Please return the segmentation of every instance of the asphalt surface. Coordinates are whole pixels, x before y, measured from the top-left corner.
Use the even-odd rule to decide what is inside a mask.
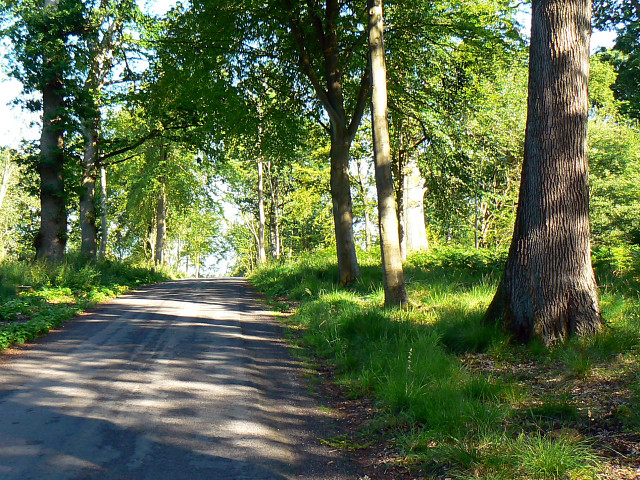
[[[322,446],[317,438],[331,433],[332,420],[318,408],[300,380],[301,366],[291,358],[276,321],[265,311],[243,279],[182,280],[150,286],[106,304],[68,323],[64,328],[11,355],[0,355],[0,479],[249,479],[254,480],[307,479],[356,479],[351,466],[334,451]]]

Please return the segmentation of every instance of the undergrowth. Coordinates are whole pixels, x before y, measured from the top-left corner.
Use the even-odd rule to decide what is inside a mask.
[[[285,297],[298,306],[289,321],[302,332],[301,342],[323,361],[333,366],[337,380],[348,395],[372,397],[381,413],[371,425],[363,425],[362,436],[383,432],[394,439],[403,459],[425,474],[437,478],[552,479],[592,479],[603,469],[603,460],[592,436],[593,428],[612,428],[640,434],[639,417],[638,357],[640,353],[639,256],[621,260],[609,251],[595,252],[595,265],[601,283],[602,312],[607,321],[603,333],[589,338],[575,338],[550,350],[539,344],[524,346],[513,343],[505,331],[482,322],[483,314],[495,291],[505,256],[504,252],[490,252],[443,248],[412,256],[404,266],[412,305],[407,311],[384,309],[378,256],[362,251],[359,256],[362,274],[349,289],[337,289],[333,281],[339,276],[332,251],[319,252],[294,262],[271,265],[254,273],[250,281],[270,297],[281,302]],[[617,381],[626,392],[611,412],[599,411],[571,392]],[[605,420],[593,418],[601,413]]]
[[[85,264],[73,261],[57,264],[50,264],[42,262],[5,261],[0,264],[0,352],[12,345],[30,341],[49,332],[91,305],[110,299],[136,286],[167,280],[171,277],[171,272],[113,261],[106,261],[95,264]]]

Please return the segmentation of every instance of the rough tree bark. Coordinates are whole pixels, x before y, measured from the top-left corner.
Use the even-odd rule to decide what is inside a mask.
[[[571,334],[590,334],[602,328],[595,276],[591,265],[587,149],[587,134],[589,55],[591,0],[534,0],[532,6],[532,27],[530,53],[528,110],[524,160],[514,233],[503,277],[487,313],[487,319],[502,321],[522,342],[536,337],[548,344],[563,340]]]
[[[385,298],[385,306],[402,306],[407,304],[408,300],[399,245],[398,222],[396,212],[391,164],[391,158],[387,112],[386,70],[383,37],[383,21],[382,0],[368,0],[369,16],[369,40],[372,92],[371,96],[373,144],[376,184],[378,199],[379,223]]]
[[[344,87],[344,69],[358,44],[344,46],[339,43],[338,27],[340,16],[341,1],[335,0],[325,0],[324,19],[320,15],[318,6],[306,9],[309,24],[302,25],[301,14],[294,6],[292,0],[284,0],[289,15],[290,31],[298,50],[300,69],[309,80],[330,121],[329,130],[331,145],[330,155],[331,165],[331,176],[330,180],[340,284],[345,285],[352,283],[360,274],[354,242],[352,204],[349,173],[349,154],[351,145],[361,121],[367,99],[369,86],[369,66],[363,72],[358,92],[354,102],[350,122],[345,110]],[[320,48],[319,61],[314,62],[311,52],[315,51],[317,44]],[[315,65],[321,66],[324,71],[319,75]],[[324,87],[321,79],[324,75]]]
[[[53,261],[59,261],[64,258],[67,236],[67,222],[66,199],[63,174],[64,166],[64,143],[65,119],[62,112],[65,106],[63,73],[59,65],[60,60],[51,52],[45,52],[43,59],[42,103],[43,109],[43,123],[40,141],[41,152],[38,167],[40,179],[41,223],[36,240],[36,257],[42,259]],[[56,9],[60,0],[45,0],[44,8]]]

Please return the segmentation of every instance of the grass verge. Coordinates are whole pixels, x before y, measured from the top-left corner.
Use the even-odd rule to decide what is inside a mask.
[[[619,261],[605,252],[595,255],[598,274],[603,284],[601,295],[606,327],[600,336],[572,340],[551,350],[536,344],[525,347],[513,344],[504,332],[480,321],[494,293],[504,258],[503,254],[452,249],[437,249],[410,258],[405,267],[413,306],[406,311],[384,309],[378,257],[364,252],[360,255],[362,275],[350,290],[338,290],[333,285],[337,272],[333,252],[322,252],[298,261],[268,266],[252,275],[251,282],[270,297],[279,301],[286,297],[298,307],[288,321],[301,333],[301,343],[330,367],[347,395],[372,398],[380,413],[361,429],[364,436],[385,435],[399,451],[399,461],[429,478],[558,479],[632,478],[640,463],[637,455],[640,436],[639,403],[640,309],[640,262],[627,261],[623,272],[616,266]]]
[[[27,342],[47,333],[90,306],[117,296],[134,287],[171,279],[170,272],[117,262],[106,261],[96,264],[84,264],[71,262],[59,264],[50,264],[39,262],[5,262],[0,263],[0,352],[12,345]]]

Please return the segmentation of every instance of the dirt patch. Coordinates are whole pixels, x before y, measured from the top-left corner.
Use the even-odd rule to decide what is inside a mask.
[[[542,429],[541,434],[553,435],[559,432],[573,431],[578,438],[593,445],[596,452],[606,463],[602,478],[608,480],[640,480],[640,433],[626,428],[623,417],[640,414],[635,412],[632,386],[637,380],[635,369],[622,358],[614,359],[605,365],[595,365],[582,375],[577,376],[562,366],[523,358],[503,359],[497,362],[485,354],[469,354],[461,359],[465,367],[484,376],[508,378],[527,391],[527,399],[519,405],[522,422],[533,416],[538,418],[530,419],[535,428]],[[562,416],[562,408],[568,413]]]

